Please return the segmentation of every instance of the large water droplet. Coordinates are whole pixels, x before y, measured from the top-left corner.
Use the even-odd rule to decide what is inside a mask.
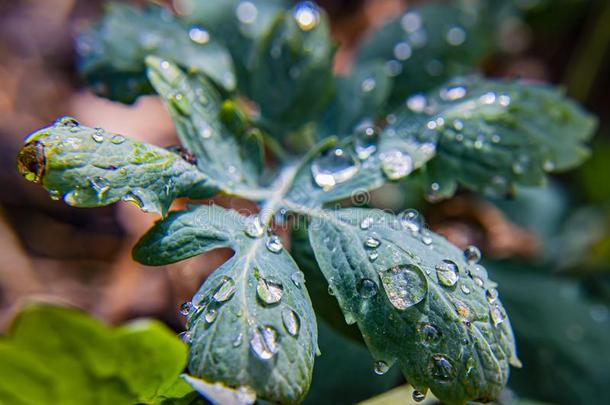
[[[479,249],[475,246],[472,246],[472,245],[467,247],[464,251],[464,256],[466,260],[470,265],[475,264],[479,262],[481,258],[481,253]]]
[[[383,361],[376,361],[374,364],[374,372],[379,375],[382,375],[386,373],[389,369],[389,365]]]
[[[245,223],[245,232],[249,237],[256,238],[260,238],[264,233],[264,227],[258,215],[254,215],[246,218]]]
[[[358,290],[361,297],[365,299],[371,298],[377,294],[377,286],[375,282],[367,278],[363,279],[362,279],[358,286]]]
[[[412,158],[408,154],[398,150],[392,150],[387,152],[383,152],[380,156],[381,163],[383,172],[389,180],[398,180],[410,174],[413,169],[413,165]]]
[[[438,280],[441,285],[448,287],[452,287],[456,284],[459,279],[459,271],[458,267],[456,263],[450,260],[443,260],[442,262],[436,265],[436,272]]]
[[[255,355],[262,360],[267,360],[273,357],[279,351],[279,339],[277,331],[272,326],[264,326],[262,327],[256,327],[253,331],[250,342],[250,346]]]
[[[355,150],[358,158],[362,160],[366,159],[376,151],[379,138],[379,132],[371,120],[367,120],[356,127],[355,131],[354,144]]]
[[[222,276],[221,282],[212,295],[212,298],[217,302],[224,302],[230,300],[233,296],[236,290],[236,286],[235,281],[231,278],[227,276]]]
[[[281,283],[268,280],[262,277],[259,277],[257,283],[257,292],[258,296],[265,304],[269,305],[278,303],[281,299],[283,294],[283,287]]]
[[[205,44],[209,42],[210,36],[207,30],[200,26],[194,26],[189,29],[189,30],[188,34],[190,39],[194,42],[198,44]]]
[[[427,286],[425,278],[420,268],[414,265],[408,264],[392,267],[381,274],[381,281],[387,296],[390,301],[395,308],[401,310],[407,309],[420,302],[425,298],[427,291]]]
[[[292,336],[297,336],[300,329],[300,320],[298,315],[291,308],[285,307],[282,311],[282,321],[285,328],[288,333]]]
[[[216,319],[218,315],[218,310],[215,305],[209,304],[208,305],[205,309],[204,314],[204,320],[209,324],[213,323]]]
[[[441,381],[449,381],[454,378],[455,372],[452,363],[449,358],[441,354],[433,354],[428,367],[431,375],[434,378]]]
[[[437,345],[440,340],[441,334],[437,328],[431,324],[427,323],[420,325],[418,330],[420,337],[421,342],[427,346]]]
[[[415,402],[422,402],[425,398],[426,397],[425,393],[423,393],[417,390],[414,390],[412,393],[412,397]]]
[[[347,152],[340,148],[336,148],[315,160],[311,166],[311,170],[315,183],[327,191],[337,184],[344,182],[352,178],[359,171],[359,166],[355,159]]]
[[[266,243],[266,247],[270,252],[274,253],[278,253],[282,251],[283,247],[282,241],[281,241],[280,237],[276,235],[272,235],[267,239]]]
[[[124,143],[126,139],[125,138],[124,136],[119,134],[114,134],[111,139],[111,143],[117,145]]]
[[[318,8],[315,3],[309,1],[305,1],[297,4],[293,11],[293,16],[296,22],[300,29],[304,31],[308,31],[313,29],[319,24],[320,20],[320,13]]]
[[[400,221],[402,226],[413,233],[418,233],[424,226],[424,219],[417,210],[413,209],[407,209],[399,214]]]

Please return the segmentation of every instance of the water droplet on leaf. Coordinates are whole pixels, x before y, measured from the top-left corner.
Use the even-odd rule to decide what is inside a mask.
[[[353,156],[340,148],[336,148],[318,158],[311,164],[311,171],[316,184],[326,190],[329,190],[337,184],[344,182],[352,178],[359,171],[359,166]]]
[[[441,335],[437,328],[431,324],[426,323],[419,326],[420,341],[425,345],[428,346],[436,345],[440,341]]]
[[[295,286],[300,288],[305,282],[305,277],[303,272],[299,271],[296,272],[291,275],[291,279],[295,285]]]
[[[246,218],[245,223],[245,232],[249,237],[256,238],[260,238],[264,233],[264,228],[258,215],[254,215]]]
[[[193,307],[192,303],[189,301],[184,303],[180,306],[180,311],[181,315],[186,316],[188,316],[190,313]]]
[[[360,229],[365,230],[369,229],[372,225],[374,223],[374,219],[371,217],[367,217],[363,219],[360,224]]]
[[[300,320],[298,315],[291,308],[285,307],[282,311],[282,318],[283,324],[287,332],[292,336],[297,336],[300,329]]]
[[[277,331],[272,326],[264,326],[262,327],[256,327],[253,332],[250,342],[250,346],[255,355],[262,360],[267,360],[273,357],[279,351],[279,339]]]
[[[370,120],[367,120],[356,127],[355,132],[354,145],[356,153],[359,159],[363,160],[366,159],[376,151],[379,138],[379,131]]]
[[[364,244],[366,247],[374,249],[380,246],[381,242],[378,238],[376,234],[374,234],[369,236],[365,239]]]
[[[258,296],[262,302],[268,305],[274,304],[278,303],[281,299],[283,294],[283,287],[281,283],[268,280],[262,277],[259,277],[257,283],[257,292]]]
[[[424,400],[426,395],[423,393],[417,390],[414,390],[412,393],[412,397],[415,402],[421,402]]]
[[[191,27],[188,33],[190,39],[194,42],[201,45],[205,44],[209,41],[210,37],[210,36],[207,30],[200,26],[195,26]]]
[[[281,241],[280,237],[276,235],[273,235],[269,237],[266,242],[266,246],[269,251],[273,253],[278,253],[282,251],[283,247],[282,241]]]
[[[432,377],[440,381],[451,381],[454,377],[455,371],[453,367],[452,363],[449,358],[441,354],[434,354],[431,358],[429,365],[429,370]]]
[[[466,261],[470,264],[475,264],[479,262],[481,258],[481,253],[479,249],[475,246],[472,246],[472,245],[467,247],[464,251],[464,256]]]
[[[442,262],[436,265],[436,272],[439,283],[440,284],[447,287],[453,287],[457,282],[459,278],[459,272],[458,267],[454,261],[448,260],[443,260]]]
[[[387,152],[383,152],[380,156],[381,164],[383,172],[389,180],[398,180],[410,174],[413,169],[413,164],[411,156],[399,150],[392,150]]]
[[[235,282],[232,278],[227,276],[222,276],[221,282],[212,295],[212,298],[217,302],[224,302],[230,300],[233,296],[236,290],[236,286]]]
[[[384,375],[389,369],[389,368],[388,364],[383,361],[376,361],[374,364],[374,372],[379,375]]]
[[[389,300],[396,309],[400,310],[404,310],[422,301],[425,297],[427,293],[427,284],[424,276],[420,268],[414,265],[407,264],[392,267],[384,272],[380,275],[383,287]]]
[[[358,289],[360,296],[365,299],[371,298],[377,294],[377,286],[375,282],[369,279],[366,278],[361,280],[359,284]]]

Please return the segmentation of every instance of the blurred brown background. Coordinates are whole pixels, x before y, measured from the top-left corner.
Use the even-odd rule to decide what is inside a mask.
[[[163,146],[177,143],[169,117],[158,100],[153,97],[143,97],[133,106],[125,106],[98,98],[87,91],[75,72],[76,59],[72,41],[78,31],[100,16],[103,2],[99,0],[0,0],[0,328],[4,327],[22,301],[32,298],[67,302],[83,308],[114,324],[135,316],[156,316],[178,330],[182,327],[177,307],[195,292],[207,273],[225,260],[228,252],[216,252],[164,268],[145,268],[130,259],[131,246],[156,218],[123,203],[100,209],[82,209],[69,207],[62,202],[51,200],[45,190],[22,179],[15,170],[15,157],[23,139],[28,133],[53,121],[60,115],[72,115],[85,125],[98,126]],[[485,70],[494,76],[515,75],[564,84],[571,96],[578,98],[591,110],[602,117],[602,133],[607,126],[610,97],[607,41],[609,37],[610,23],[599,22],[610,9],[605,1],[578,2],[577,11],[547,19],[537,15],[536,31],[527,27],[523,21],[513,21],[502,29],[503,57],[485,61]],[[335,64],[337,72],[348,71],[353,47],[368,30],[409,6],[408,2],[394,0],[332,1],[319,2],[331,15],[334,37],[341,45]],[[529,254],[513,246],[505,247],[500,242],[509,243],[520,230],[505,224],[495,251],[492,242],[487,245],[488,254]],[[477,221],[504,221],[493,212]],[[468,211],[458,199],[446,215],[450,217],[457,207]],[[224,198],[221,204],[240,207],[240,202]],[[440,218],[433,219],[442,230],[444,217],[440,209]],[[470,240],[457,240],[461,246]]]

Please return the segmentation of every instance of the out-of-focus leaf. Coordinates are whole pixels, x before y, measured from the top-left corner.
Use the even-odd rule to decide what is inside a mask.
[[[296,5],[292,16],[288,13],[278,15],[270,30],[262,39],[257,49],[251,70],[249,97],[258,104],[262,117],[262,121],[274,135],[280,137],[285,135],[284,131],[296,128],[313,119],[322,111],[332,94],[333,81],[331,68],[333,52],[330,40],[329,28],[324,14],[313,3],[304,2]]]
[[[0,341],[0,367],[3,376],[0,382],[0,402],[15,404],[37,404],[46,403],[71,404],[98,403],[102,404],[139,403],[160,403],[172,386],[186,362],[186,347],[161,323],[154,321],[139,321],[111,330],[82,312],[70,309],[37,305],[33,305],[22,311],[12,325],[6,337]]]
[[[607,173],[610,173],[610,142],[606,141],[606,137],[599,136],[591,147],[592,151],[591,158],[583,165],[578,174],[582,182],[583,191],[590,202],[606,204],[610,199],[610,183],[608,180]]]
[[[321,118],[321,123],[315,134],[320,138],[331,135],[344,136],[351,135],[359,129],[363,130],[374,125],[392,87],[392,79],[386,74],[383,64],[379,62],[355,66],[354,71],[344,77],[337,77],[336,82],[336,90],[334,98],[325,110]]]
[[[443,402],[449,404],[462,404],[469,400],[484,401],[495,399],[508,381],[509,364],[520,366],[515,351],[512,329],[502,305],[496,297],[495,283],[488,279],[486,270],[476,263],[476,254],[470,254],[467,262],[463,253],[443,238],[424,229],[410,220],[405,221],[377,210],[345,209],[334,212],[315,211],[309,229],[310,239],[317,261],[340,305],[348,323],[357,323],[374,358],[376,372],[383,373],[396,362],[407,379],[419,391],[424,393],[429,389]]]
[[[145,264],[159,264],[176,261],[222,246],[232,248],[236,254],[209,276],[192,300],[192,309],[187,318],[187,332],[190,345],[189,368],[192,375],[203,378],[209,382],[219,382],[228,387],[254,390],[260,398],[282,403],[296,403],[302,400],[309,389],[317,340],[315,316],[299,269],[276,237],[265,235],[258,216],[245,217],[219,207],[202,206],[197,208],[191,207],[189,211],[173,214],[165,221],[158,222],[142,239],[134,249],[134,256]]]
[[[358,52],[357,62],[378,61],[385,64],[386,73],[394,78],[394,82],[388,104],[394,106],[401,104],[406,97],[417,92],[425,92],[443,83],[453,76],[471,73],[476,70],[476,65],[492,47],[495,27],[493,12],[498,13],[497,1],[495,6],[486,4],[491,2],[469,2],[471,5],[447,4],[435,4],[409,10],[404,14],[391,21],[372,34],[363,44]]]
[[[192,71],[203,72],[218,84],[231,91],[235,86],[235,79],[231,57],[226,49],[202,27],[196,26],[189,27],[176,20],[169,10],[152,5],[143,10],[120,3],[111,3],[108,8],[105,17],[91,29],[80,36],[77,41],[77,48],[81,57],[80,71],[96,93],[109,98],[128,103],[133,102],[139,95],[151,93],[152,89],[146,78],[144,60],[147,55],[155,55],[171,61]]]
[[[499,281],[499,288],[504,304],[510,313],[524,367],[513,371],[509,385],[520,394],[535,399],[561,404],[609,403],[610,393],[607,383],[610,379],[610,371],[608,367],[610,331],[610,320],[607,304],[590,300],[577,281],[557,277],[545,272],[542,268],[525,268],[520,264],[505,262],[490,264],[494,275]]]
[[[205,78],[198,74],[187,75],[172,63],[155,57],[149,57],[147,61],[149,78],[156,90],[162,97],[172,117],[182,144],[196,156],[199,170],[215,181],[225,191],[233,191],[242,187],[256,187],[262,164],[261,152],[247,155],[247,151],[240,145],[240,141],[249,146],[247,139],[240,140],[223,125],[220,115],[222,103],[219,93]]]
[[[458,183],[467,187],[493,195],[512,193],[515,185],[542,185],[545,180],[545,172],[566,170],[580,164],[588,155],[588,150],[584,143],[593,135],[597,120],[555,89],[542,85],[522,82],[492,81],[473,77],[454,80],[426,96],[417,94],[409,98],[405,107],[396,113],[397,122],[386,129],[382,137],[432,143],[436,145],[436,158],[429,162],[425,170],[428,181],[428,197],[433,200],[453,195]]]
[[[288,3],[284,0],[252,0],[248,1],[234,0],[178,0],[178,9],[184,20],[193,24],[200,24],[212,33],[229,51],[233,58],[237,76],[237,86],[243,92],[249,95],[250,83],[250,73],[257,46],[263,36],[269,31],[272,24],[277,15],[284,12]]]
[[[203,173],[180,156],[165,149],[130,139],[118,134],[109,133],[101,128],[91,128],[81,125],[71,117],[62,117],[53,125],[40,129],[28,137],[17,158],[17,165],[20,172],[26,179],[42,184],[49,192],[52,199],[63,198],[67,204],[80,207],[95,207],[107,205],[122,200],[132,202],[145,211],[165,214],[173,200],[178,197],[202,198],[214,194],[218,188]]]
[[[334,326],[324,321],[319,321],[319,343],[321,354],[316,360],[311,388],[303,405],[332,404],[353,404],[386,391],[395,386],[401,378],[400,371],[395,368],[390,370],[382,376],[376,375],[373,370],[373,366],[366,347],[360,343],[349,340],[335,332]],[[309,289],[312,292],[310,278],[307,278]],[[317,294],[316,299],[321,298]]]

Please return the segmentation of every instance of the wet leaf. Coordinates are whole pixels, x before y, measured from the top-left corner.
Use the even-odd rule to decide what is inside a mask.
[[[42,305],[32,305],[23,310],[14,321],[6,337],[0,340],[0,367],[3,377],[0,383],[0,403],[32,404],[47,403],[78,404],[99,402],[108,403],[159,403],[167,397],[186,362],[186,347],[165,326],[156,321],[137,321],[115,329],[108,328],[86,314],[76,310]]]
[[[121,135],[108,132],[100,128],[91,128],[81,125],[72,118],[62,117],[53,125],[40,129],[28,137],[18,156],[17,167],[26,179],[42,184],[49,192],[52,199],[62,198],[69,205],[80,207],[96,207],[111,204],[121,200],[131,202],[145,211],[165,214],[173,200],[178,197],[201,198],[215,193],[216,188],[212,182],[194,166],[176,154],[164,149],[127,138]]]
[[[189,373],[210,382],[219,382],[228,387],[245,390],[254,390],[259,398],[282,403],[296,403],[302,401],[309,387],[317,344],[317,333],[314,313],[305,286],[293,280],[300,271],[286,250],[272,249],[269,245],[270,238],[262,231],[256,235],[250,228],[257,217],[246,217],[219,207],[203,206],[170,215],[167,220],[158,222],[133,250],[135,258],[146,264],[161,264],[181,260],[217,247],[229,247],[236,253],[210,276],[191,300],[193,307],[187,318],[187,339],[190,345],[189,356]]]
[[[486,269],[475,263],[466,261],[463,253],[444,239],[426,230],[414,231],[413,227],[407,227],[396,217],[376,210],[355,209],[311,213],[315,218],[309,226],[310,239],[317,261],[340,305],[348,323],[357,323],[381,374],[396,362],[408,381],[422,393],[429,389],[446,404],[460,404],[470,401],[484,401],[496,398],[508,380],[509,364],[518,365],[510,323],[500,302],[494,294],[495,283],[487,278]],[[451,282],[447,282],[449,274],[454,274]],[[372,258],[372,252],[379,253]]]
[[[472,189],[492,195],[503,195],[512,193],[516,185],[539,186],[545,182],[545,173],[569,169],[581,163],[589,154],[585,143],[593,134],[597,121],[559,91],[544,85],[515,81],[492,81],[473,77],[454,80],[427,95],[414,95],[407,100],[407,106],[396,112],[397,122],[386,128],[383,138],[389,140],[415,141],[435,144],[436,157],[427,164],[424,174],[428,182],[427,197],[432,200],[450,196],[455,192],[458,183]]]
[[[175,65],[165,60],[154,57],[147,58],[148,74],[151,82],[164,101],[172,117],[182,144],[195,155],[199,169],[221,186],[223,190],[230,191],[242,187],[255,187],[261,170],[262,152],[252,153],[248,146],[256,146],[257,140],[238,139],[221,121],[220,115],[223,104],[219,93],[203,76],[196,74],[186,74]],[[225,109],[234,107],[225,103]],[[230,113],[224,110],[225,116]]]
[[[119,3],[113,3],[108,6],[105,17],[91,29],[80,35],[75,45],[81,57],[80,69],[81,73],[97,93],[108,98],[128,103],[133,102],[139,95],[151,93],[152,89],[146,78],[144,61],[146,56],[155,55],[171,61],[192,71],[202,72],[221,86],[231,91],[235,86],[235,79],[231,57],[226,49],[218,43],[217,39],[206,31],[204,27],[187,25],[175,18],[168,9],[156,6],[152,6],[142,9]]]

